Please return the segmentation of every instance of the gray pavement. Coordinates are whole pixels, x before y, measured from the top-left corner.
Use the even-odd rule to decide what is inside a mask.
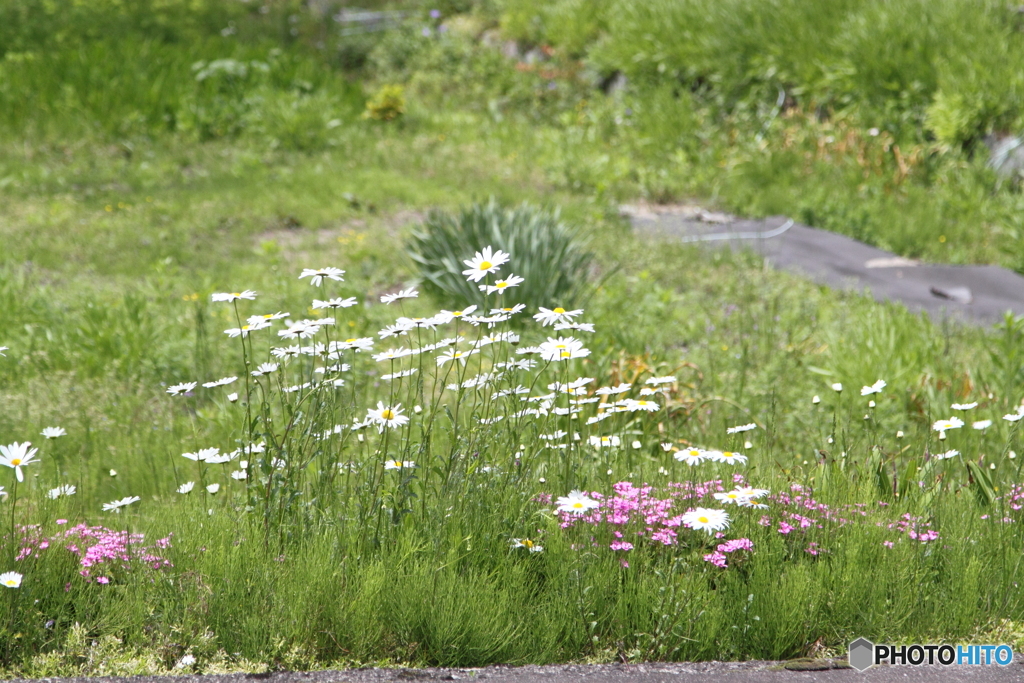
[[[786,217],[771,217],[761,220],[747,220],[725,214],[708,212],[698,206],[625,206],[621,209],[638,234],[696,242],[708,248],[750,249],[763,256],[771,266],[806,277],[817,283],[837,289],[851,289],[872,295],[876,300],[899,302],[914,312],[925,311],[934,318],[950,317],[977,324],[990,325],[1001,321],[1006,310],[1024,316],[1024,277],[1005,268],[990,266],[926,264],[903,258],[845,236],[795,223],[788,227]],[[787,228],[776,236],[752,237],[780,232],[780,228]]]
[[[390,683],[442,681],[485,681],[492,683],[709,683],[793,683],[815,682],[836,683],[1001,683],[1005,681],[1024,681],[1024,666],[1015,662],[1007,666],[918,666],[876,667],[860,673],[848,668],[833,668],[837,662],[818,662],[821,671],[797,671],[784,669],[785,662],[718,662],[670,664],[598,665],[498,666],[475,669],[356,669],[331,671],[165,677],[40,679],[54,683]]]

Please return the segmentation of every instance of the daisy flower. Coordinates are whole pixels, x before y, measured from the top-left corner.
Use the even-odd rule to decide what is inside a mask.
[[[189,494],[194,488],[195,484],[191,481],[185,483],[178,487],[177,492],[181,494]]]
[[[216,494],[220,488],[220,484],[214,483],[206,486],[207,492],[211,494]]]
[[[374,344],[374,340],[371,336],[367,338],[350,338],[340,342],[332,343],[331,351],[338,350],[342,350],[353,349],[357,351],[371,351]]]
[[[512,549],[523,548],[527,548],[530,553],[543,552],[543,547],[537,544],[530,539],[526,538],[521,539],[513,538],[511,544]]]
[[[734,504],[738,503],[746,497],[740,494],[737,490],[726,492],[717,492],[713,494],[713,498],[723,504]]]
[[[507,278],[498,280],[492,285],[482,285],[480,286],[487,294],[500,293],[504,290],[510,287],[515,287],[524,282],[524,278],[511,274]]]
[[[712,461],[733,464],[747,462],[747,457],[740,453],[725,451],[708,451],[708,456]]]
[[[567,323],[557,323],[552,327],[556,331],[566,330],[566,329],[591,333],[595,333],[594,325],[593,323],[573,322]]]
[[[278,370],[279,366],[277,363],[263,363],[257,367],[257,369],[251,372],[252,376],[258,377],[270,374]]]
[[[960,455],[960,451],[953,449],[940,454],[933,455],[934,460],[935,459],[941,460],[946,459],[950,459]]]
[[[757,428],[756,423],[750,423],[748,424],[731,427],[727,429],[727,434],[733,434],[740,433],[753,430]]]
[[[240,328],[231,328],[224,331],[230,338],[236,338],[240,336],[244,338],[248,336],[250,332],[256,331],[267,328],[271,326],[270,322],[266,320],[259,319],[255,320],[251,320],[248,324],[244,325]]]
[[[870,386],[866,386],[862,387],[861,392],[861,396],[865,396],[881,392],[886,385],[886,381],[879,379],[874,384]]]
[[[383,295],[380,298],[381,302],[385,304],[389,304],[393,302],[410,298],[417,298],[419,294],[415,288],[408,288],[406,289],[402,289],[396,293]]]
[[[707,458],[707,454],[703,449],[692,447],[675,452],[673,457],[680,462],[684,462],[690,466],[694,466],[699,464]]]
[[[593,436],[589,437],[589,441],[590,445],[598,448],[613,447],[619,447],[621,444],[621,440],[619,436],[611,435],[613,436]]]
[[[469,356],[480,352],[476,349],[465,351],[459,351],[454,349],[450,349],[436,357],[437,366],[441,366],[450,361],[459,360],[465,366]]]
[[[39,461],[33,458],[39,449],[30,447],[32,443],[28,442],[21,443],[15,442],[9,445],[0,445],[0,465],[8,466],[15,470],[16,477],[18,482],[24,482],[24,476],[21,468],[26,465]]]
[[[303,339],[315,336],[319,329],[320,325],[317,321],[311,320],[301,320],[303,321],[293,322],[290,326],[283,330],[278,331],[278,336],[286,339],[303,338]]]
[[[376,409],[367,409],[367,415],[366,420],[376,424],[381,432],[386,428],[392,428],[404,425],[409,422],[409,418],[401,414],[401,403],[394,406],[386,406],[382,401],[378,401]]]
[[[501,251],[493,252],[492,247],[488,246],[483,248],[482,252],[477,252],[472,259],[464,260],[464,264],[469,267],[461,273],[466,276],[468,281],[477,282],[484,278],[487,274],[495,272],[498,268],[509,260],[510,255]]]
[[[41,435],[48,439],[55,439],[66,435],[66,431],[61,427],[45,427],[41,433]]]
[[[973,402],[964,404],[955,403],[950,406],[954,410],[965,411],[970,410],[978,406],[978,402]]]
[[[976,430],[984,430],[991,426],[993,422],[990,418],[985,420],[977,421],[972,423],[972,428]]]
[[[664,376],[662,377],[654,377],[648,378],[645,382],[646,385],[657,386],[674,382],[678,379],[674,376]]]
[[[287,318],[291,313],[279,312],[267,314],[253,315],[248,318],[248,322],[261,321],[272,321]]]
[[[561,512],[571,513],[577,515],[581,515],[599,506],[598,502],[588,497],[582,491],[574,490],[567,496],[560,497],[556,500],[557,510]]]
[[[9,350],[9,347],[4,346],[0,346],[0,356],[6,357],[6,354],[3,353],[4,351]]]
[[[415,468],[415,464],[413,461],[387,460],[384,464],[384,470],[398,470]]]
[[[76,491],[76,487],[73,485],[61,485],[56,488],[49,490],[47,494],[48,498],[55,499],[65,496],[75,495]]]
[[[769,494],[768,489],[760,489],[749,486],[744,487],[737,487],[735,490],[740,493],[743,497],[750,498],[754,498],[754,499],[763,497]]]
[[[1004,415],[1002,419],[1009,422],[1016,422],[1024,418],[1024,413],[1020,412],[1012,413]]]
[[[945,431],[962,427],[965,424],[962,420],[956,417],[952,417],[946,420],[938,420],[933,424],[932,429],[939,432],[943,435]]]
[[[630,399],[626,399],[622,405],[623,409],[630,412],[642,411],[653,412],[657,411],[660,407],[659,404],[652,401],[642,399],[638,400]]]
[[[231,478],[237,480],[243,480],[247,479],[247,474],[245,470],[237,470],[230,473]]]
[[[443,323],[448,323],[457,318],[461,318],[472,315],[478,308],[476,305],[471,305],[463,309],[455,311],[450,311],[442,309],[437,315],[436,318]]]
[[[141,497],[135,496],[129,496],[131,497],[126,497],[119,500],[104,504],[102,507],[103,511],[108,511],[120,514],[120,508],[124,507],[139,501]]]
[[[220,386],[224,386],[234,382],[239,378],[236,376],[230,376],[209,382],[203,383],[202,387],[209,388],[214,388]]]
[[[491,310],[489,315],[513,315],[525,310],[525,304],[516,304],[510,307],[496,308]]]
[[[594,392],[598,395],[610,395],[628,392],[633,385],[629,383],[618,384],[616,387],[603,387],[599,388]]]
[[[838,393],[841,393],[843,390],[843,385],[840,383],[833,383],[831,386],[832,389]]]
[[[572,322],[572,318],[583,313],[582,309],[567,311],[561,307],[557,307],[553,309],[548,309],[543,307],[539,307],[540,312],[534,315],[534,319],[541,323],[544,327],[556,323],[568,323]]]
[[[186,382],[170,386],[166,389],[166,393],[175,396],[190,392],[197,386],[197,382]]]
[[[0,574],[0,585],[10,588],[16,588],[20,587],[23,577],[21,573],[13,572],[7,572]]]
[[[356,305],[357,301],[356,297],[351,297],[347,298],[334,298],[326,300],[313,300],[311,307],[315,310],[331,309],[338,308],[348,308]]]
[[[545,360],[555,362],[588,356],[590,351],[584,348],[581,342],[572,337],[564,338],[557,338],[559,339],[550,338],[545,342],[539,345],[541,358]]]
[[[705,508],[697,508],[683,514],[682,519],[682,523],[689,528],[696,530],[706,530],[710,536],[714,531],[720,531],[728,528],[730,520],[728,515],[725,511]]]
[[[372,356],[375,361],[379,362],[387,360],[396,360],[413,354],[412,350],[401,347],[397,347],[399,348],[390,349],[374,355]]]
[[[254,300],[256,297],[256,293],[251,290],[245,290],[241,292],[225,293],[216,293],[212,294],[211,298],[213,302],[233,302],[241,299],[250,300]]]
[[[327,267],[319,269],[304,269],[298,278],[301,279],[307,277],[311,277],[311,284],[318,287],[322,284],[324,277],[336,281],[343,281],[343,275],[345,271],[334,267]]]
[[[407,377],[417,372],[417,368],[411,368],[411,369],[395,373],[387,374],[381,376],[381,380],[392,380]]]

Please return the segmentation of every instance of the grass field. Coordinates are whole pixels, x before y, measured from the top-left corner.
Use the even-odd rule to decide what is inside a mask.
[[[1017,188],[986,169],[981,136],[1016,129],[1019,33],[994,2],[968,14],[962,3],[848,2],[829,19],[825,3],[777,3],[769,24],[766,4],[649,3],[561,2],[409,5],[402,25],[386,33],[339,36],[337,20],[298,3],[72,3],[61,13],[42,3],[0,3],[0,311],[0,444],[7,448],[0,470],[0,580],[21,585],[0,589],[0,673],[13,676],[319,668],[331,665],[782,658],[843,651],[857,635],[885,642],[1005,642],[1021,646],[1019,408],[1024,390],[1024,322],[1011,317],[991,331],[934,321],[765,269],[756,256],[637,241],[617,213],[618,202],[693,199],[752,214],[784,213],[918,258],[1022,267]],[[593,259],[582,297],[543,305],[581,311],[560,321],[593,323],[594,331],[542,325],[532,307],[505,320],[449,316],[381,337],[399,316],[428,319],[466,304],[426,288],[406,246],[432,209],[448,211],[490,199],[559,209]],[[858,27],[880,22],[898,34],[909,11],[929,20],[895,53]],[[994,48],[967,68],[948,35],[958,28]],[[563,264],[525,263],[515,255],[479,282]],[[806,47],[809,35],[850,46],[839,64]],[[473,315],[513,305],[527,283],[491,295]],[[230,337],[250,316],[279,313],[269,327]],[[673,52],[664,37],[688,22],[694,35]],[[606,94],[599,86],[617,71],[629,77],[627,89]],[[304,268],[345,270],[314,287]],[[518,39],[519,62],[487,44]],[[463,261],[487,245],[448,243]],[[420,295],[385,304],[380,297],[412,286]],[[566,358],[541,345],[571,335]],[[355,298],[355,305],[329,309],[312,301]],[[256,299],[215,300],[248,289]]]

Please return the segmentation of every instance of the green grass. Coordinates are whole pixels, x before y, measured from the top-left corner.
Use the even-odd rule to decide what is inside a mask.
[[[0,571],[24,572],[24,584],[0,593],[0,671],[9,676],[168,672],[188,653],[197,671],[301,669],[335,665],[779,658],[802,655],[820,643],[839,654],[852,636],[899,641],[1021,641],[1020,540],[1003,496],[1020,482],[1017,429],[1000,416],[1016,409],[1024,390],[1024,324],[1014,319],[991,331],[943,323],[765,269],[755,256],[637,240],[617,214],[618,201],[699,198],[755,214],[783,213],[911,255],[951,262],[997,262],[1020,268],[1018,194],[958,148],[934,151],[923,125],[936,88],[967,82],[951,70],[886,99],[873,78],[824,79],[822,63],[800,38],[817,30],[822,4],[786,3],[776,25],[738,34],[725,23],[658,66],[637,59],[630,91],[607,97],[594,89],[587,68],[620,68],[625,42],[644,25],[685,20],[702,2],[629,9],[626,4],[558,2],[531,25],[528,9],[477,7],[442,36],[422,37],[422,18],[368,47],[323,33],[328,24],[285,3],[268,14],[141,10],[128,18],[107,7],[112,39],[61,29],[61,17],[3,22],[1,103],[5,140],[0,160],[0,310],[5,311],[0,364],[0,444],[33,441],[41,456],[14,493],[14,472],[2,467]],[[578,427],[563,418],[482,425],[474,418],[496,414],[484,392],[441,392],[430,355],[418,376],[392,391],[381,365],[360,354],[342,390],[251,402],[259,423],[247,427],[243,383],[185,398],[166,395],[167,384],[244,374],[231,306],[209,301],[213,292],[257,290],[245,313],[285,311],[306,319],[313,296],[356,296],[361,305],[336,311],[340,338],[373,336],[401,312],[376,302],[417,277],[405,240],[430,209],[452,210],[489,197],[556,208],[590,240],[599,288],[586,306],[588,357],[540,376],[534,395],[553,381],[594,376],[590,389],[672,373],[678,378],[654,414]],[[799,483],[828,505],[868,504],[862,522],[781,535],[784,506],[738,511],[726,538],[751,538],[755,552],[722,571],[701,559],[715,547],[706,534],[682,530],[680,544],[611,552],[609,529],[564,528],[540,494],[565,495],[574,487],[610,494],[613,483],[703,481],[735,472],[709,463],[691,471],[662,445],[742,449],[749,483],[780,493]],[[110,584],[87,583],[65,550],[16,561],[10,520],[55,534],[57,518],[171,538],[170,569],[109,569]],[[283,433],[290,418],[314,433],[363,415],[379,401],[401,402],[414,423],[410,431],[333,440],[330,449]],[[230,451],[252,428],[272,445],[262,465],[253,457],[248,486],[180,456],[211,445]],[[776,82],[751,77],[748,55],[781,30],[788,36],[774,54],[786,82],[817,88],[765,127]],[[494,22],[508,35],[557,47],[551,73],[517,68],[471,38]],[[364,101],[388,81],[406,84],[407,113],[389,124],[362,119]],[[944,442],[930,426],[969,400],[981,402],[964,420],[994,419],[989,430],[952,429]],[[903,514],[923,517],[941,538],[922,545],[886,528]],[[197,82],[193,62],[221,59],[247,64],[247,75]],[[329,264],[346,270],[345,282],[315,291],[298,273]],[[878,6],[852,2],[832,41],[849,36]],[[584,435],[564,452],[545,448],[539,435],[561,427]],[[671,59],[695,65],[706,86],[681,89]],[[953,4],[938,4],[926,40],[941,42]],[[425,295],[404,304],[407,315],[431,315],[443,304]],[[995,10],[984,11],[969,28],[994,42]],[[880,54],[895,69],[936,47]],[[101,504],[135,494],[142,499],[119,515],[101,512]],[[621,435],[625,449],[591,449],[590,435]],[[858,389],[881,378],[889,383],[870,409]],[[552,331],[528,322],[521,346],[543,341]],[[511,539],[530,537],[545,547],[541,554],[511,549]],[[414,472],[383,472],[389,458],[417,461]],[[45,492],[61,483],[78,486],[76,495],[51,501]],[[290,462],[285,478],[266,471],[272,454]],[[881,110],[896,118],[877,137],[868,134]],[[69,434],[44,442],[39,431],[58,424]],[[1004,50],[1015,55],[1017,36],[998,32]],[[752,422],[759,428],[734,437],[725,428]],[[939,461],[925,455],[951,449],[965,457]],[[188,497],[174,491],[187,480],[198,484]],[[804,100],[830,108],[823,121]],[[410,342],[378,339],[378,350]]]

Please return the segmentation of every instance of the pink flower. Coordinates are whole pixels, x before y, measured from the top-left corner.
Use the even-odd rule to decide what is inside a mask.
[[[64,519],[58,519],[54,522],[58,525],[62,525],[67,524],[68,520]]]
[[[633,549],[634,545],[631,543],[623,541],[616,541],[610,544],[610,550],[621,550],[628,551]]]
[[[889,548],[893,548],[895,544],[891,541],[883,541],[883,545]]]
[[[100,576],[96,578],[96,582],[100,584],[107,584],[109,583],[109,579],[105,576]]]
[[[704,561],[711,563],[718,567],[723,568],[727,568],[727,559],[725,555],[717,551],[703,556]]]

